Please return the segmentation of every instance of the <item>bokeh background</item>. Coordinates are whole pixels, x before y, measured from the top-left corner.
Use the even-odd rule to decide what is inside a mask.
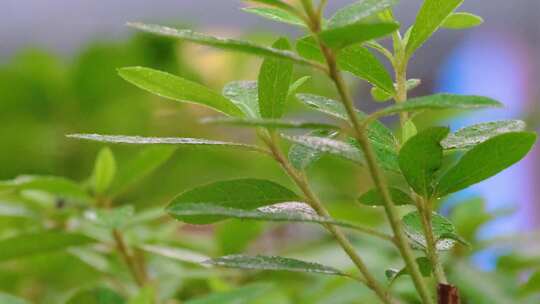
[[[302,32],[241,12],[239,1],[197,0],[166,0],[156,1],[134,0],[97,1],[83,0],[3,0],[0,17],[0,179],[10,179],[21,174],[55,174],[81,180],[88,176],[99,145],[69,140],[64,135],[70,133],[91,133],[222,138],[252,140],[250,133],[242,130],[201,126],[196,122],[208,112],[196,107],[169,102],[149,95],[122,81],[114,72],[117,67],[139,65],[162,69],[206,84],[218,90],[230,80],[255,79],[259,60],[247,56],[235,55],[136,33],[124,26],[127,21],[140,21],[188,27],[225,36],[246,37],[262,43],[270,43],[277,32],[297,38]],[[507,106],[504,110],[476,111],[471,114],[453,113],[422,115],[417,122],[420,126],[434,123],[450,126],[454,129],[477,122],[518,117],[527,120],[530,129],[540,130],[540,1],[534,0],[467,0],[461,9],[484,17],[485,23],[480,27],[465,31],[442,30],[419,51],[410,65],[409,78],[422,78],[422,85],[411,95],[422,95],[438,92],[486,95],[499,100]],[[123,200],[137,206],[162,205],[175,194],[191,186],[225,178],[251,176],[289,182],[269,160],[250,155],[239,155],[226,151],[182,149],[154,177],[124,196]],[[535,234],[540,225],[540,150],[536,148],[525,160],[502,174],[449,199],[441,209],[449,213],[455,202],[483,197],[490,212],[508,215],[481,227],[479,238],[505,237],[517,232]],[[342,162],[329,159],[313,170],[313,180],[323,197],[338,201],[350,199],[341,193],[357,188],[356,172],[350,172]],[[478,267],[488,270],[495,268],[495,259],[506,251],[503,247],[476,253],[472,258]],[[396,9],[397,18],[406,26],[411,25],[421,0],[404,0]],[[368,85],[354,82],[357,102],[362,109],[372,110],[381,105],[371,102]],[[331,86],[315,75],[305,88],[332,95]],[[137,153],[137,148],[120,146],[113,149],[121,161]],[[352,1],[332,0],[329,5],[330,12]],[[291,115],[306,115],[298,104],[291,104]],[[538,250],[539,241],[521,249],[526,252]],[[298,75],[310,72],[297,68]],[[384,121],[393,127],[395,121]]]

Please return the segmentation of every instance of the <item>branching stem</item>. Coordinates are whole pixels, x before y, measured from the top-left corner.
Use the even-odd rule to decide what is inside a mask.
[[[317,15],[313,13],[312,8],[308,5],[303,6],[311,21],[309,25],[310,29],[318,41],[321,50],[326,60],[329,76],[335,84],[354,130],[356,139],[357,139],[365,155],[369,170],[374,183],[381,193],[384,201],[385,212],[392,228],[400,254],[403,258],[412,277],[415,286],[423,302],[427,304],[432,304],[433,300],[430,295],[429,291],[420,271],[407,238],[403,230],[397,209],[392,200],[386,182],[382,173],[378,166],[374,151],[368,139],[366,129],[362,127],[359,121],[354,108],[352,98],[340,71],[337,66],[337,62],[336,57],[333,51],[324,45],[317,37],[321,29],[320,26],[321,22]],[[309,1],[302,1],[303,4]]]
[[[317,196],[311,189],[304,174],[295,169],[285,156],[284,156],[277,143],[277,136],[272,131],[270,138],[265,137],[261,137],[272,152],[276,160],[281,166],[302,192],[305,196],[306,202],[316,211],[319,216],[330,217],[329,213]],[[331,233],[342,248],[359,270],[363,277],[357,280],[361,282],[374,291],[383,303],[387,304],[396,303],[391,297],[387,290],[379,283],[371,273],[363,260],[356,252],[353,246],[343,232],[337,227],[330,224],[324,224],[324,227]]]

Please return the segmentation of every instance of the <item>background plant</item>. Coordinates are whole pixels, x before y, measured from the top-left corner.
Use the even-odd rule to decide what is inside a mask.
[[[262,1],[272,7],[250,11],[309,27],[314,37],[301,38],[297,45],[298,55],[286,50],[290,48],[286,39],[278,39],[271,49],[239,41],[217,39],[188,31],[138,24],[133,25],[147,31],[222,48],[242,51],[265,56],[257,82],[236,82],[225,87],[223,96],[191,81],[147,68],[123,68],[119,74],[127,80],[158,95],[177,100],[204,104],[232,117],[209,119],[206,123],[256,127],[262,146],[186,138],[150,138],[119,136],[75,135],[80,138],[119,143],[197,145],[213,145],[259,152],[275,159],[302,192],[302,196],[273,182],[256,179],[238,179],[212,183],[180,194],[167,208],[168,213],[187,223],[205,224],[228,218],[276,221],[302,221],[320,223],[330,232],[358,268],[360,274],[345,272],[326,266],[291,259],[265,256],[229,256],[210,260],[206,264],[253,269],[304,271],[349,277],[365,284],[384,302],[394,301],[388,292],[388,288],[368,267],[338,226],[366,233],[396,245],[406,265],[405,271],[386,271],[391,280],[404,273],[412,275],[416,290],[424,302],[432,303],[430,280],[422,278],[434,272],[434,281],[444,285],[448,283],[437,251],[454,246],[455,242],[466,243],[448,220],[431,211],[439,198],[491,176],[522,158],[532,146],[536,136],[522,131],[525,125],[517,120],[474,126],[449,135],[448,128],[435,127],[418,132],[407,114],[428,109],[462,109],[501,105],[491,99],[474,96],[437,95],[407,100],[406,94],[418,81],[406,79],[406,67],[412,54],[444,21],[460,19],[451,14],[460,2],[448,7],[438,7],[431,1],[426,1],[412,29],[403,38],[396,32],[397,24],[387,10],[394,2],[375,3],[363,2],[346,7],[327,22],[320,21],[325,2],[314,8],[309,1],[303,1],[301,8],[287,5],[278,1]],[[361,225],[332,218],[319,198],[310,188],[304,169],[323,154],[334,154],[360,165],[367,165],[377,187],[362,195],[359,200],[362,204],[383,206],[391,227],[392,236]],[[293,62],[310,66],[327,73],[335,84],[340,97],[340,102],[316,95],[300,94],[297,98],[311,107],[349,123],[341,125],[281,120],[286,102],[306,78],[301,78],[291,85]],[[374,84],[373,94],[378,100],[394,99],[397,104],[368,115],[355,110],[340,69],[345,70]],[[107,208],[113,205],[114,194],[103,195],[114,179],[114,162],[110,152],[104,150],[98,158],[94,172],[88,184],[98,206]],[[120,254],[139,286],[150,285],[144,275],[144,268],[125,245],[116,218],[130,217],[129,207],[109,212],[104,221],[110,230]],[[395,69],[395,85],[383,66],[359,43],[363,43],[388,56]],[[399,113],[402,126],[400,139],[378,121],[380,117]],[[371,40],[388,34],[393,34],[394,54]],[[277,129],[316,129],[307,135],[282,135]],[[396,205],[412,205],[416,210],[400,219]],[[294,143],[286,158],[279,145],[282,137]],[[6,184],[12,188],[24,184],[27,179],[20,179]],[[382,169],[392,178],[392,188],[388,188]],[[427,256],[413,256],[411,245]],[[465,24],[478,18],[467,15]]]

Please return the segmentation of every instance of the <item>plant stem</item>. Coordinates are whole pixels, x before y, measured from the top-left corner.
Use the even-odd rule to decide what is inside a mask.
[[[438,283],[443,284],[448,284],[448,282],[443,268],[440,262],[436,246],[436,242],[433,231],[432,222],[432,212],[430,207],[431,203],[426,205],[424,200],[421,200],[419,206],[418,206],[421,217],[423,229],[426,241],[426,252],[431,263],[434,271],[435,277]]]
[[[374,151],[368,139],[365,128],[363,128],[359,121],[354,108],[352,98],[343,78],[341,73],[338,68],[336,58],[334,52],[323,44],[318,38],[318,34],[321,29],[321,21],[313,12],[309,6],[303,5],[306,12],[310,18],[311,22],[309,25],[310,29],[318,41],[319,46],[326,60],[329,76],[335,84],[354,130],[355,136],[364,152],[371,176],[375,185],[381,193],[384,201],[384,208],[394,234],[398,248],[408,268],[413,280],[415,287],[424,303],[432,304],[433,300],[425,283],[405,234],[402,228],[398,212],[392,200],[387,186],[382,173],[378,166]]]
[[[306,198],[306,202],[316,211],[319,216],[330,217],[329,213],[316,195],[311,189],[304,174],[296,170],[282,153],[277,144],[275,133],[271,133],[271,138],[267,139],[263,138],[274,155],[276,160],[304,194]],[[330,224],[324,224],[325,228],[333,235],[342,248],[359,270],[363,276],[360,281],[375,292],[382,302],[388,304],[395,303],[385,288],[377,282],[362,259],[356,252],[353,246],[348,239],[340,229]]]
[[[117,229],[113,229],[112,234],[116,244],[117,249],[120,255],[128,267],[132,276],[139,287],[144,287],[147,281],[145,274],[140,270],[134,258],[129,251],[123,237],[122,233]]]

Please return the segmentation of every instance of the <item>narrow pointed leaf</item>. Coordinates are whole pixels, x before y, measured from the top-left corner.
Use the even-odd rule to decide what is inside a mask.
[[[435,173],[442,166],[443,149],[440,143],[449,133],[449,129],[445,127],[434,127],[420,132],[406,142],[399,152],[399,165],[403,174],[409,185],[413,188],[416,193],[425,197],[430,197],[433,191],[433,186]]]
[[[350,24],[355,23],[384,10],[390,8],[395,5],[400,1],[397,0],[362,0],[346,6],[337,11],[334,15],[328,22],[328,28],[341,27]]]
[[[221,49],[246,53],[258,56],[282,59],[288,60],[298,64],[311,65],[313,63],[300,57],[292,52],[254,44],[250,42],[239,40],[222,38],[218,38],[189,30],[181,30],[163,26],[149,24],[135,23],[129,23],[128,25],[134,28],[147,32],[163,36],[184,40]]]
[[[441,178],[437,186],[437,195],[443,196],[466,188],[491,177],[521,160],[532,148],[536,140],[536,134],[528,132],[512,132],[493,137],[482,143],[477,145],[466,153],[455,166],[448,170]]]
[[[336,130],[340,128],[334,125],[314,122],[309,122],[291,121],[276,119],[257,119],[235,118],[227,118],[218,117],[214,118],[207,118],[201,121],[207,124],[229,125],[243,127],[262,127],[270,129],[315,129]]]
[[[407,43],[406,50],[407,55],[411,55],[423,44],[430,38],[433,33],[437,31],[447,18],[457,8],[463,3],[463,0],[425,0],[416,18],[416,20],[412,28],[410,36]]]
[[[352,223],[318,215],[315,210],[305,203],[297,202],[284,202],[265,206],[252,210],[248,210],[223,206],[214,204],[201,203],[187,204],[178,204],[170,207],[166,210],[171,216],[181,220],[187,217],[199,216],[211,217],[232,218],[246,220],[278,222],[318,223],[319,224],[329,224],[352,229],[363,230],[365,229]]]
[[[95,242],[95,240],[81,234],[51,231],[39,232],[40,233],[18,235],[10,238],[0,240],[0,262],[23,257],[33,255],[46,253],[65,249],[71,247],[87,245]]]
[[[116,173],[116,162],[114,156],[112,152],[109,148],[104,148],[98,154],[91,179],[92,180],[92,184],[96,193],[103,193],[109,188],[113,181]]]
[[[437,250],[450,250],[455,244],[456,240],[461,239],[458,235],[455,226],[446,218],[434,212],[432,213],[432,222],[433,232],[436,243]],[[427,243],[423,232],[421,216],[417,211],[409,213],[402,218],[402,221],[405,226],[405,231],[410,239],[422,248],[425,248]]]
[[[14,191],[35,190],[49,193],[61,198],[69,198],[80,199],[86,201],[91,200],[91,198],[82,186],[66,178],[53,176],[43,176],[23,175],[12,180],[4,181],[0,181],[0,191]]]
[[[378,189],[372,189],[367,192],[361,195],[359,199],[359,202],[364,205],[371,206],[384,206],[384,201],[382,195]],[[409,194],[398,188],[390,187],[389,189],[392,199],[395,205],[399,206],[406,205],[415,205],[414,201]]]
[[[285,111],[289,88],[292,79],[293,65],[291,62],[279,59],[271,58],[266,58],[263,63],[260,70],[258,80],[258,87],[259,107],[262,118],[281,118]],[[289,41],[285,38],[279,38],[273,45],[274,48],[282,50],[290,50],[291,48]]]
[[[442,146],[446,149],[465,149],[470,148],[487,140],[495,136],[506,133],[524,131],[526,128],[526,123],[519,120],[506,120],[504,121],[497,121],[478,124],[463,128],[451,134],[441,142]]]
[[[187,223],[196,224],[210,224],[227,218],[227,216],[185,215],[174,214],[175,209],[181,210],[184,204],[209,204],[227,208],[232,208],[244,210],[253,210],[260,207],[278,203],[298,200],[298,196],[290,190],[280,185],[270,181],[257,179],[239,179],[235,180],[222,181],[200,186],[185,192],[177,196],[167,207],[166,211],[172,214],[177,219]]]
[[[266,294],[271,290],[271,286],[266,284],[256,283],[258,284],[252,284],[235,289],[230,291],[214,293],[204,297],[191,300],[184,303],[186,304],[248,304],[252,303]]]
[[[360,78],[365,80],[389,93],[395,92],[392,78],[387,70],[377,57],[372,54],[369,50],[362,46],[358,45],[354,45],[343,49],[337,55],[337,61],[340,68]],[[309,35],[297,41],[296,49],[301,56],[319,62],[324,62],[324,57],[314,38]]]
[[[260,117],[259,103],[258,98],[258,85],[256,81],[235,81],[228,84],[224,86],[222,93],[224,96],[234,102],[239,109],[248,117],[256,118]]]
[[[231,116],[242,116],[240,109],[230,100],[202,85],[168,73],[144,67],[129,67],[119,69],[119,75],[124,79],[140,88],[159,96],[177,101],[200,104],[211,108],[215,110]]]
[[[462,12],[456,12],[447,17],[444,21],[441,27],[449,29],[454,29],[458,30],[462,29],[466,29],[474,27],[481,25],[484,21],[482,17],[470,13]]]
[[[434,109],[456,109],[456,110],[485,108],[494,107],[502,107],[502,104],[492,99],[487,97],[468,95],[440,94],[432,95],[410,99],[406,102],[387,107],[369,116],[374,117],[375,118],[394,114],[402,112],[410,112]]]
[[[344,276],[345,274],[338,270],[328,266],[294,259],[275,256],[256,256],[232,255],[206,261],[204,264],[229,268],[235,268],[251,270],[289,271],[292,272],[319,273],[319,274],[336,275]]]
[[[243,11],[254,14],[273,21],[290,24],[295,26],[306,27],[305,23],[301,18],[294,14],[285,10],[276,8],[268,7],[248,7],[242,9]]]
[[[290,148],[288,154],[288,158],[291,163],[296,169],[303,170],[307,168],[312,164],[321,158],[325,153],[307,146],[299,144],[293,144]],[[310,136],[315,136],[322,137],[333,138],[339,133],[335,132],[330,132],[326,130],[317,130],[306,135]]]
[[[101,142],[120,144],[147,145],[175,145],[198,146],[218,146],[230,148],[235,148],[250,151],[261,152],[260,147],[245,144],[210,140],[204,139],[188,138],[166,137],[144,137],[136,136],[114,135],[86,134],[72,134],[67,137],[78,139]]]
[[[320,39],[329,47],[338,50],[354,44],[360,44],[367,41],[383,37],[390,34],[399,28],[399,24],[394,22],[383,22],[379,21],[371,22],[365,22],[361,21],[356,23],[350,24],[340,27],[332,28],[322,31],[319,35]]]

